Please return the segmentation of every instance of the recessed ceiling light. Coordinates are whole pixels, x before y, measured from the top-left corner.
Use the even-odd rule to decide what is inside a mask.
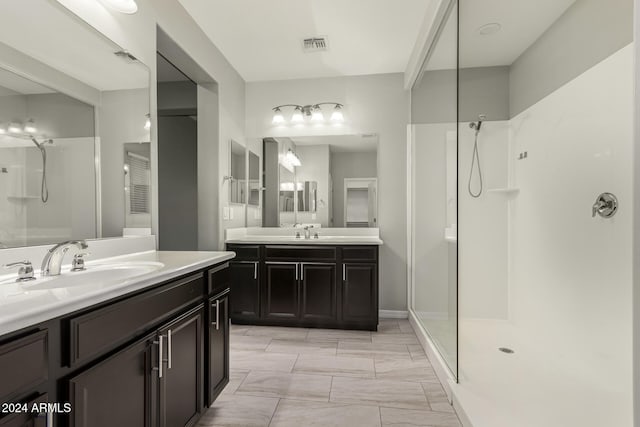
[[[137,12],[138,8],[137,4],[135,0],[98,0],[103,4],[108,7],[119,12],[127,14],[133,14]]]
[[[497,23],[488,23],[478,28],[477,33],[483,36],[492,35],[497,33],[502,29],[501,24]]]

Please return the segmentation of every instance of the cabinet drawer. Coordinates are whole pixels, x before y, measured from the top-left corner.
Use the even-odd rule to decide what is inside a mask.
[[[67,348],[69,352],[68,362],[70,366],[116,347],[133,337],[143,332],[154,324],[169,317],[184,307],[197,301],[202,298],[204,289],[204,280],[202,274],[197,274],[169,284],[165,286],[74,318],[69,320],[68,333],[70,341]]]
[[[0,401],[4,402],[8,398],[14,398],[47,380],[48,376],[48,332],[44,330],[8,342],[0,346]]]
[[[231,279],[229,265],[228,261],[226,263],[213,267],[208,273],[208,294],[217,293],[221,292],[230,287]]]
[[[227,250],[235,252],[237,254],[233,261],[254,260],[259,260],[260,256],[260,245],[232,245],[227,245]]]
[[[48,412],[46,413],[31,412],[35,404],[40,408],[40,405],[48,403],[48,395],[45,393],[32,400],[25,402],[29,411],[21,413],[13,413],[2,418],[0,418],[0,427],[49,427],[53,426],[53,413]]]
[[[378,246],[346,246],[342,248],[342,257],[343,261],[353,262],[353,261],[357,262],[360,261],[367,262],[376,261],[378,257]]]
[[[284,259],[299,261],[310,260],[314,260],[318,261],[323,260],[336,260],[336,247],[328,246],[302,246],[280,245],[278,246],[265,246],[265,255],[267,260],[286,260]]]

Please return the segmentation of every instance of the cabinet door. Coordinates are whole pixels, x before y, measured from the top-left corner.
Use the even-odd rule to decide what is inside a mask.
[[[274,320],[297,320],[299,316],[299,293],[298,270],[298,263],[288,263],[266,262],[266,284],[264,292],[264,318]]]
[[[194,424],[203,409],[203,323],[204,315],[203,305],[191,311],[159,330],[158,335],[159,340],[162,344],[163,371],[159,383],[160,390],[159,417],[161,427],[181,427]]]
[[[336,318],[336,265],[327,263],[301,263],[300,273],[301,293],[301,305],[300,310],[302,319],[306,321],[314,321],[319,322],[334,321]]]
[[[236,262],[230,263],[231,281],[231,289],[230,308],[232,320],[254,320],[259,318],[260,314],[260,291],[259,280],[260,270],[258,261]]]
[[[69,401],[72,405],[73,411],[70,416],[70,426],[75,427],[130,427],[151,426],[150,414],[151,396],[151,349],[154,337],[153,335],[135,343],[100,363],[86,370],[69,380]]]
[[[208,343],[209,349],[208,372],[208,394],[207,401],[210,406],[224,388],[229,383],[229,290],[209,299],[209,321],[208,328],[209,334]]]
[[[365,263],[345,263],[343,266],[343,279],[342,320],[345,322],[352,322],[377,324],[378,311],[377,278],[377,265]]]

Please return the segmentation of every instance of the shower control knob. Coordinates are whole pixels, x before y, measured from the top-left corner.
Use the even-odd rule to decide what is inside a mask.
[[[597,214],[603,218],[610,218],[615,215],[618,209],[618,201],[616,196],[611,193],[606,192],[599,195],[596,200],[592,207],[592,217],[595,217]]]

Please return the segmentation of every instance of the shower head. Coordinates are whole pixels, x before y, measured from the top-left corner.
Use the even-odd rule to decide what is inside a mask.
[[[45,144],[53,144],[53,140],[51,139],[46,139],[39,143],[34,137],[30,137],[31,141],[35,144],[38,149],[43,150],[45,149]]]
[[[476,132],[479,132],[483,122],[486,118],[486,115],[484,114],[479,114],[478,117],[478,121],[476,122],[471,122],[469,125],[470,128],[476,130]]]

